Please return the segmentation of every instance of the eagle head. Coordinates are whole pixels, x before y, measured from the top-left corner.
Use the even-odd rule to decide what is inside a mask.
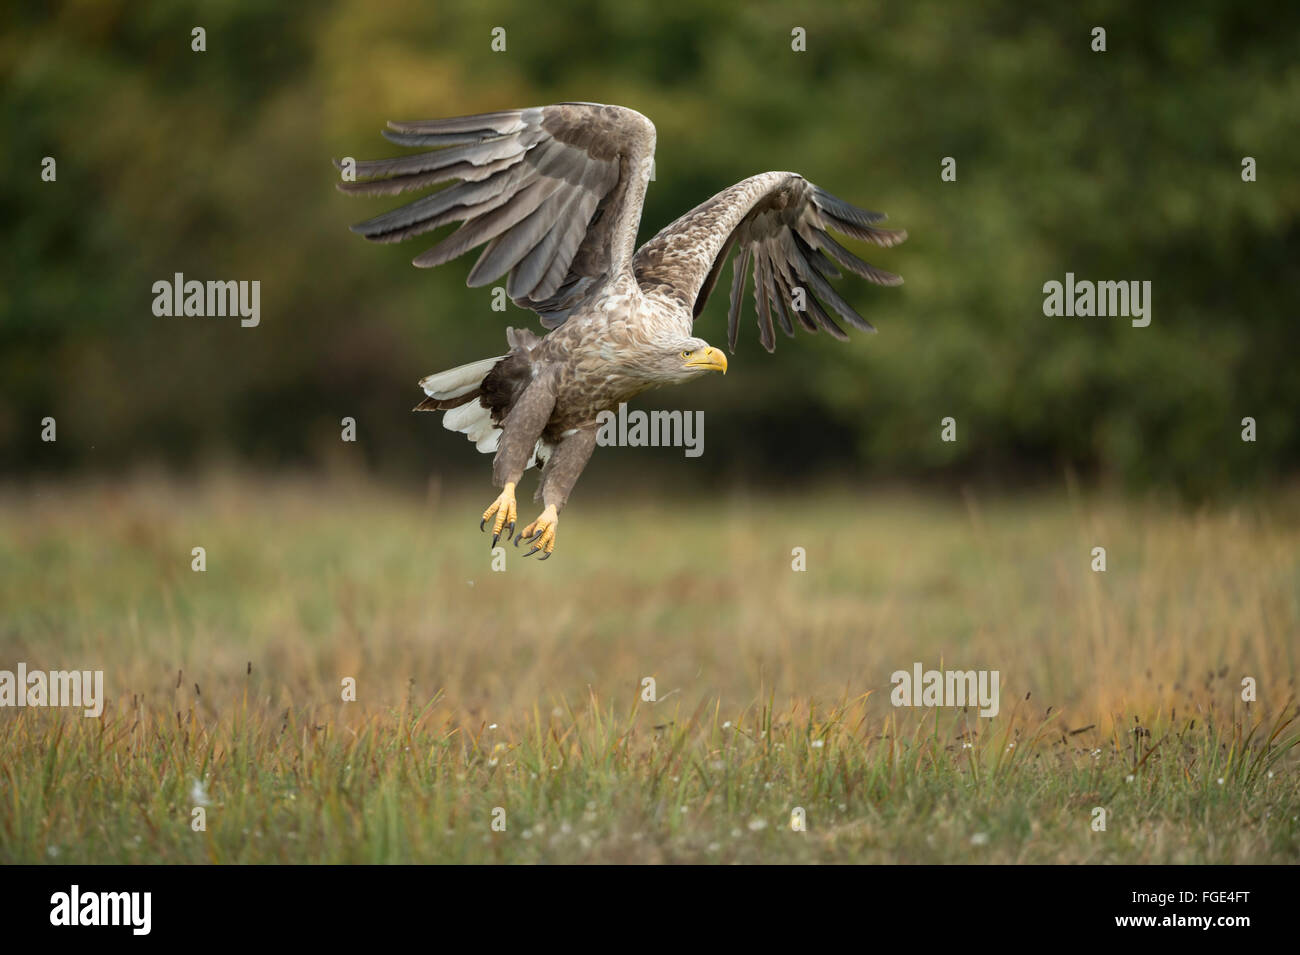
[[[659,364],[666,373],[666,377],[678,382],[690,380],[708,372],[719,371],[725,374],[729,364],[724,353],[719,349],[698,338],[684,338],[667,345]]]

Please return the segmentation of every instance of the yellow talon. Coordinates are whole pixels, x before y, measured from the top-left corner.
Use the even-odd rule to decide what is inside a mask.
[[[549,559],[554,549],[558,516],[554,506],[547,506],[539,517],[525,528],[514,540],[517,547],[521,539],[531,544],[531,549],[523,556],[530,556],[535,553],[542,552],[541,560]]]
[[[481,531],[485,528],[486,522],[495,515],[492,527],[493,533],[492,546],[495,547],[502,533],[503,527],[510,526],[505,532],[507,539],[515,526],[517,515],[516,501],[514,491],[515,483],[506,483],[501,493],[483,514],[480,526]]]

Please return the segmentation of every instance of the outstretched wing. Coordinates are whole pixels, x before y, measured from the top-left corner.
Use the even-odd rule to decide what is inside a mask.
[[[790,172],[770,172],[749,178],[719,193],[666,227],[638,250],[632,264],[642,291],[675,299],[698,319],[728,257],[737,248],[728,321],[728,346],[734,352],[745,283],[752,263],[760,342],[771,353],[775,344],[773,315],[788,336],[793,336],[796,322],[811,333],[821,328],[842,341],[848,337],[821,303],[829,306],[852,326],[867,331],[875,331],[837,292],[827,278],[840,278],[839,266],[880,285],[900,285],[903,279],[863,261],[832,238],[829,229],[885,248],[904,241],[907,232],[876,228],[885,215],[856,208]]]
[[[630,266],[655,144],[655,129],[648,119],[629,108],[567,102],[558,105],[423,122],[390,122],[384,136],[398,145],[436,148],[398,158],[355,162],[356,181],[339,183],[339,189],[350,193],[392,195],[458,179],[458,183],[352,227],[369,240],[399,242],[455,221],[464,225],[412,261],[421,268],[442,264],[481,244],[488,243],[467,278],[469,286],[483,286],[508,273],[507,292],[516,303],[539,313],[545,326],[554,328],[608,279]]]

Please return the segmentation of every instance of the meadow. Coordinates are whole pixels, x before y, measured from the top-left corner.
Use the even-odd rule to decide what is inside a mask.
[[[394,488],[359,478],[273,478],[224,473],[193,482],[158,477],[8,487],[0,492],[0,667],[103,669],[108,702],[98,720],[55,709],[0,709],[0,863],[515,862],[1294,863],[1300,860],[1300,774],[1295,697],[1300,647],[1300,491],[1286,489],[1205,508],[1062,486],[1029,494],[836,488],[775,495],[720,487],[713,495],[583,488],[561,518],[556,557],[541,565],[509,547],[499,572],[477,523],[490,489]],[[914,665],[999,671],[1001,711],[989,720],[971,709],[891,706],[891,673]],[[1255,681],[1257,702],[1242,702],[1243,677]],[[193,548],[205,548],[206,570],[192,570]],[[1106,548],[1106,571],[1094,571],[1094,547]]]

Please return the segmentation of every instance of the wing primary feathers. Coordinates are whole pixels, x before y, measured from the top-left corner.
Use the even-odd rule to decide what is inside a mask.
[[[511,273],[506,293],[514,300],[531,297],[538,289],[548,271],[564,233],[566,220],[581,200],[582,194],[579,190],[568,190],[548,200],[547,207],[552,210],[548,216],[549,227],[544,237],[520,259]]]
[[[431,120],[411,121],[389,121],[387,125],[392,131],[437,134],[476,132],[503,134],[524,129],[529,122],[536,122],[544,108],[508,110]]]
[[[413,262],[417,267],[426,268],[435,266],[455,258],[477,245],[495,237],[518,223],[530,214],[560,185],[552,180],[541,179],[532,182],[511,196],[507,202],[494,208],[487,213],[468,220],[448,237],[415,258]],[[489,280],[481,280],[479,284],[485,284]]]
[[[355,172],[358,177],[370,179],[434,172],[462,163],[479,166],[502,159],[521,156],[538,141],[536,135],[528,137],[508,137],[387,159],[356,161]],[[342,166],[341,161],[336,160],[336,165]]]
[[[394,144],[411,147],[435,147],[480,142],[490,138],[497,138],[500,134],[490,131],[475,131],[460,133],[423,133],[401,132],[389,129],[381,131],[381,135]]]
[[[560,303],[568,302],[580,283],[584,290],[591,285],[595,277],[587,274],[572,274],[578,253],[583,247],[596,224],[604,191],[612,187],[602,183],[597,190],[583,189],[576,208],[564,223],[563,233],[553,258],[538,288],[530,294],[529,306],[539,311],[548,311],[568,307]],[[568,289],[561,295],[561,288]]]
[[[694,302],[692,319],[696,319],[700,316],[736,243],[736,233],[734,229],[716,258]]]
[[[774,350],[775,341],[771,311],[769,305],[767,282],[766,256],[760,251],[755,254],[754,277],[754,297],[761,344],[770,353]]]
[[[802,286],[792,283],[787,276],[781,275],[777,277],[785,300],[789,303],[787,307],[787,313],[792,314],[799,324],[805,331],[815,334],[818,330],[818,324],[808,315],[807,299],[811,297],[807,289]],[[796,287],[803,288],[805,303],[804,309],[794,308],[794,291]]]
[[[739,316],[743,298],[744,286],[747,277],[751,253],[747,245],[733,261],[733,280],[730,295],[730,302],[728,316],[728,337],[729,349],[734,355],[738,334]]]
[[[469,287],[479,287],[492,281],[514,268],[529,251],[546,236],[555,213],[552,197],[548,196],[537,208],[520,221],[518,225],[494,239],[492,244],[481,254],[466,280]],[[560,183],[549,181],[552,193],[559,188]]]
[[[771,281],[770,287],[770,294],[782,329],[787,337],[794,337],[794,329],[790,314],[790,310],[787,306],[788,294],[780,269],[775,264],[768,269]]]
[[[901,285],[903,281],[900,276],[875,267],[864,261],[842,246],[823,231],[818,237],[823,249],[836,261],[857,275],[875,283],[886,286],[894,286]]]
[[[812,192],[814,203],[818,208],[826,211],[836,217],[863,227],[868,227],[888,218],[882,213],[862,209],[852,205],[847,202],[816,186],[812,186]]]
[[[479,166],[465,162],[430,172],[398,175],[387,179],[348,181],[337,183],[336,187],[342,192],[355,195],[394,195],[427,187],[456,179],[466,182],[481,182],[522,161],[523,155],[518,154]]]
[[[392,195],[455,181],[452,185],[352,227],[371,241],[397,242],[457,221],[462,226],[416,257],[413,263],[423,268],[441,264],[482,244],[483,250],[468,276],[470,286],[480,286],[508,273],[507,290],[516,303],[537,311],[546,327],[555,327],[614,276],[628,268],[656,137],[653,125],[640,113],[618,106],[572,103],[427,121],[389,123],[383,135],[396,145],[421,148],[422,152],[388,159],[335,162],[338,167],[355,171],[356,180],[337,184],[345,194]]]
[[[831,260],[815,245],[808,238],[801,234],[795,234],[794,238],[798,251],[824,276],[834,279],[842,278],[841,272]],[[816,230],[823,235],[826,233]]]
[[[528,167],[516,166],[480,183],[461,183],[350,227],[353,231],[376,241],[395,242],[427,232],[449,222],[473,218],[510,201],[519,186],[531,182],[534,178]]]
[[[794,308],[794,299],[793,290],[797,283],[791,267],[790,249],[794,246],[795,238],[794,233],[784,233],[781,238],[781,246],[784,256],[778,259],[777,277],[781,292],[789,306],[787,311],[793,313],[801,326],[811,333],[816,333],[818,326],[807,313],[807,308],[800,310]],[[809,296],[809,291],[801,286],[805,299]]]
[[[812,314],[817,323],[833,337],[841,341],[848,341],[850,336],[834,321],[814,295],[805,288],[805,296],[808,309]]]
[[[810,304],[814,297],[819,298],[829,304],[846,320],[855,327],[865,331],[875,331],[874,327],[857,313],[835,290],[826,279],[810,262],[803,252],[806,246],[797,241],[792,249],[795,255],[795,266],[797,273],[809,284],[808,297]]]
[[[857,313],[848,302],[843,299],[823,276],[814,269],[810,268],[805,276],[811,285],[813,294],[830,306],[851,325],[863,331],[874,332],[875,328]]]
[[[891,247],[900,243],[907,238],[906,230],[888,230],[859,225],[828,214],[823,213],[822,217],[827,224],[844,234],[883,247]]]
[[[779,280],[780,264],[774,248],[774,240],[769,240],[763,247],[765,262],[765,290],[770,303],[772,316],[776,320],[787,337],[793,337],[794,331],[789,315],[786,309]]]

